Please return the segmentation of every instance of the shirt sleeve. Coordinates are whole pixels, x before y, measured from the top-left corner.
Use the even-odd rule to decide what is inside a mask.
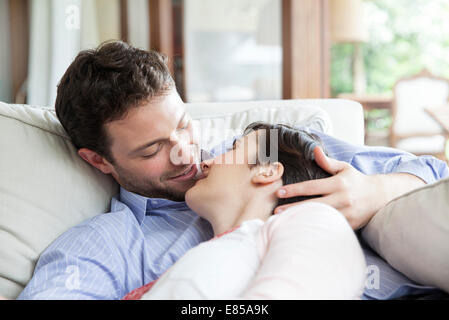
[[[341,161],[345,161],[364,174],[408,173],[418,177],[428,184],[432,183],[444,178],[449,177],[449,170],[446,163],[432,156],[417,156],[401,150],[387,147],[367,146],[351,144],[316,130],[311,129],[303,126],[298,126],[298,129],[305,130],[315,134],[320,138],[327,153],[330,157]],[[221,143],[209,151],[214,157],[225,152],[231,148],[234,141],[242,136],[238,135]]]
[[[36,266],[33,277],[17,299],[37,299],[42,300],[46,299],[57,300],[119,299],[125,294],[121,291],[119,283],[120,275],[118,263],[113,263],[114,255],[106,242],[94,228],[85,225],[73,228],[65,233],[49,246],[40,257]]]
[[[407,152],[392,148],[386,147],[364,146],[360,145],[350,144],[325,134],[318,131],[309,130],[319,136],[328,155],[332,158],[350,163],[353,167],[365,174],[409,173],[418,177],[428,184],[449,176],[449,172],[447,164],[443,161],[439,160],[432,156],[417,156]]]

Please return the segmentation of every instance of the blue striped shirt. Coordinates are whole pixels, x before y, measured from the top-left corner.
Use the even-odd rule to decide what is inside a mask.
[[[211,225],[188,208],[185,202],[176,202],[163,199],[151,199],[140,196],[121,188],[120,194],[111,200],[111,212],[98,215],[70,229],[53,242],[41,255],[35,268],[33,277],[17,299],[120,299],[129,292],[156,279],[183,255],[186,251],[213,236]],[[372,174],[401,172],[416,175],[429,184],[449,175],[448,167],[445,163],[431,156],[416,156],[390,148],[352,145],[322,133],[311,130],[320,137],[329,155],[333,158],[347,162],[365,174]],[[366,286],[363,299],[390,299],[425,292],[433,292],[434,288],[420,286],[393,269],[366,245],[361,241],[368,264],[381,278]],[[233,141],[228,141],[212,151],[214,156],[230,148]]]

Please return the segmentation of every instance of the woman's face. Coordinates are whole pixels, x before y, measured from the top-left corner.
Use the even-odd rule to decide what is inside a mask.
[[[233,149],[224,154],[202,162],[201,165],[205,177],[197,181],[195,185],[187,191],[185,198],[189,207],[201,216],[205,217],[206,213],[212,208],[218,205],[232,205],[233,200],[243,201],[251,196],[253,185],[251,181],[253,174],[257,167],[252,168],[248,165],[256,163],[257,147],[257,132],[253,132],[235,141]]]

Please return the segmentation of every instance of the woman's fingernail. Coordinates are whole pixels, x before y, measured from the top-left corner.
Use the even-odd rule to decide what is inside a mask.
[[[285,196],[286,194],[286,190],[282,189],[278,191],[278,195],[281,196]]]
[[[277,210],[276,210],[275,214],[278,214],[282,212],[283,210],[284,209],[279,209]]]

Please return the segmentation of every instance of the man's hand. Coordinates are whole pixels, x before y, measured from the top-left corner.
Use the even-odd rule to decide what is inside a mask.
[[[306,181],[299,183],[284,186],[276,192],[279,198],[288,198],[298,196],[302,196],[321,195],[321,197],[300,202],[319,202],[327,204],[339,210],[346,218],[353,229],[359,229],[365,226],[375,214],[380,209],[391,200],[396,197],[425,184],[421,179],[415,176],[405,173],[370,175],[366,175],[354,168],[348,163],[329,158],[324,153],[320,147],[316,147],[314,151],[315,160],[320,167],[334,176],[328,178]],[[293,203],[277,207],[274,212],[277,213],[299,203]]]

